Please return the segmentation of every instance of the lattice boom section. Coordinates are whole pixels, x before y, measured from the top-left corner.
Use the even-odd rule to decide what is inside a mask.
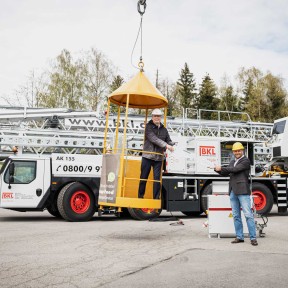
[[[240,123],[221,123],[220,121],[200,122],[202,121],[195,122],[191,121],[188,123],[178,123],[168,122],[167,127],[170,132],[179,133],[186,136],[190,136],[194,137],[199,136],[224,138],[239,139],[246,139],[256,141],[267,141],[270,139],[273,125],[271,124],[266,124],[250,123],[246,124]]]
[[[21,132],[20,134],[16,132],[15,133],[11,132],[6,133],[2,131],[0,134],[0,145],[11,145],[43,147],[49,147],[53,146],[55,147],[88,148],[99,148],[103,147],[103,137],[99,138],[92,135],[87,135],[69,136],[67,133],[63,134],[59,134],[59,132],[55,132],[55,134],[44,133],[37,133]]]

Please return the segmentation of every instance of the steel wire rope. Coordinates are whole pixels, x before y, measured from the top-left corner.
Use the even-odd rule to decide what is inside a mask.
[[[135,68],[140,70],[143,71],[143,67],[144,65],[142,61],[143,57],[142,59],[143,41],[143,24],[142,26],[143,20],[143,16],[145,12],[147,4],[146,5],[146,0],[139,0],[137,4],[137,9],[141,17],[138,32],[136,38],[131,54],[131,65]],[[133,64],[133,56],[134,52],[139,36],[139,35],[141,31],[140,44],[140,61],[138,65],[138,67]],[[141,10],[141,5],[143,6],[143,10]]]

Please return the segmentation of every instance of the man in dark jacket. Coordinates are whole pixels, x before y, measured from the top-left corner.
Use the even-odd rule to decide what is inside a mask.
[[[170,138],[169,134],[167,130],[161,122],[162,111],[159,109],[154,109],[152,112],[152,119],[146,124],[145,133],[145,140],[142,154],[141,171],[140,179],[148,179],[149,174],[151,170],[151,167],[153,167],[153,172],[154,180],[160,181],[161,170],[162,168],[162,163],[164,159],[164,153],[166,149],[174,152],[173,143]],[[153,182],[153,195],[154,199],[160,199],[160,182]],[[144,198],[147,180],[142,180],[139,185],[138,196],[140,198]]]
[[[252,246],[257,246],[258,244],[256,237],[256,228],[255,224],[254,217],[251,207],[251,201],[250,197],[251,193],[249,182],[250,166],[250,162],[248,158],[244,155],[244,147],[239,141],[233,144],[232,150],[236,160],[231,161],[228,167],[216,166],[215,171],[224,176],[230,175],[229,186],[229,192],[235,230],[236,234],[236,238],[230,243],[240,243],[244,242],[243,225],[241,217],[241,208],[245,216],[250,238]]]

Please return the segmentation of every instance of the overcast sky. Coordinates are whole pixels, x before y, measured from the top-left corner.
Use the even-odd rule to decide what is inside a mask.
[[[145,65],[145,71],[151,81],[155,80],[156,69],[159,69],[160,77],[176,81],[179,77],[179,73],[185,62],[187,62],[198,83],[208,72],[218,85],[225,72],[232,81],[241,66],[248,68],[254,66],[265,72],[269,70],[272,74],[284,77],[286,88],[288,80],[288,0],[282,0],[200,0],[147,0],[147,8],[143,18],[143,58]],[[0,96],[13,95],[13,91],[23,84],[32,70],[37,74],[49,67],[49,61],[56,58],[65,47],[76,56],[80,51],[88,50],[92,47],[102,51],[119,69],[118,73],[127,80],[138,71],[130,63],[131,53],[139,26],[140,16],[137,11],[137,0],[0,0]],[[140,51],[138,46],[134,53],[134,64],[138,63]]]

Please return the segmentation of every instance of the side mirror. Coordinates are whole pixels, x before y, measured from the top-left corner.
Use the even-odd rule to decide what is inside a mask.
[[[14,162],[11,162],[9,166],[9,174],[10,176],[14,176],[15,172],[15,166]]]
[[[9,178],[9,184],[12,183],[14,183],[14,176],[10,175]]]
[[[9,177],[8,188],[11,189],[11,183],[14,183],[14,176],[15,170],[15,166],[14,162],[11,162],[9,166]]]

